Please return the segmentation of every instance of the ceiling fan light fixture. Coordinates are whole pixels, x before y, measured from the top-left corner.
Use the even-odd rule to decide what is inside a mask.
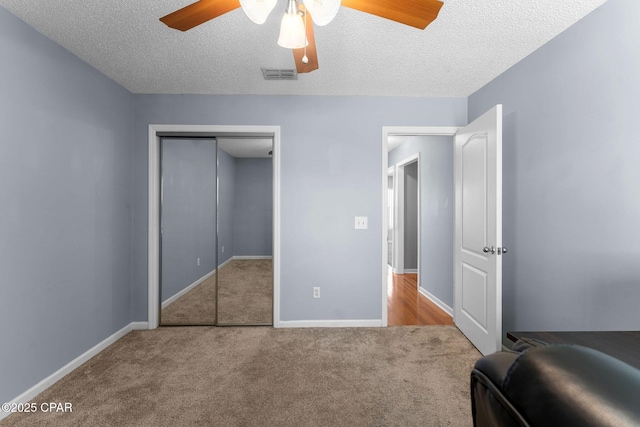
[[[319,26],[324,26],[331,22],[337,14],[341,4],[341,0],[303,0],[306,8],[310,13],[314,23]]]
[[[242,9],[251,21],[257,24],[263,24],[266,20],[270,13],[274,8],[278,0],[240,0],[240,4]]]
[[[303,15],[298,9],[296,0],[289,0],[288,8],[283,17],[281,24],[280,33],[278,41],[278,45],[285,48],[296,49],[305,47],[307,44],[306,33],[304,23]]]

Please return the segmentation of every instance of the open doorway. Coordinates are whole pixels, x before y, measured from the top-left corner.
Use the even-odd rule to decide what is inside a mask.
[[[397,162],[396,156],[390,156],[393,165],[390,169],[390,175],[388,196],[389,212],[389,259],[387,297],[389,318],[387,323],[391,326],[435,324],[447,323],[447,316],[442,314],[440,309],[428,306],[429,301],[419,293],[420,259],[420,220],[420,182],[419,178],[420,162],[420,157],[418,153]]]
[[[391,235],[391,268],[395,274],[419,274],[419,241],[418,237],[420,233],[418,220],[420,208],[419,203],[420,185],[419,178],[419,155],[413,155],[394,164],[393,178],[392,182],[393,188],[390,192],[392,196],[389,201],[391,208],[389,223],[389,231]]]
[[[384,227],[386,238],[384,249],[383,320],[386,316],[386,325],[430,325],[453,324],[453,238],[454,216],[453,157],[453,138],[456,128],[385,128],[383,132],[385,183],[384,199],[385,211]]]

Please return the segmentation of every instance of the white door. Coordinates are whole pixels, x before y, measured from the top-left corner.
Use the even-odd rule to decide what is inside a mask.
[[[497,105],[467,126],[459,130],[455,137],[455,198],[454,265],[454,320],[457,326],[484,355],[501,350],[502,330],[502,125],[502,105]]]

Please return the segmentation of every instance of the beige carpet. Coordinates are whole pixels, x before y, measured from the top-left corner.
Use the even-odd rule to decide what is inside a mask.
[[[219,270],[218,297],[218,324],[264,325],[272,324],[273,301],[273,269],[271,260],[233,260]],[[214,275],[163,309],[161,313],[161,324],[166,325],[211,325],[215,323],[215,312],[216,308],[215,297],[215,284],[216,276]]]
[[[64,378],[32,401],[37,402],[69,402],[73,404],[73,413],[14,414],[0,422],[0,426],[306,426],[448,426],[463,427],[472,425],[469,392],[469,377],[473,364],[481,355],[454,326],[422,326],[378,328],[275,329],[266,327],[213,327],[161,328],[151,331],[134,331]]]
[[[216,308],[215,299],[215,284],[216,276],[215,274],[161,310],[160,322],[164,325],[211,325],[215,323],[215,312]]]
[[[246,325],[250,324],[257,325],[272,324],[273,302],[273,271],[272,260],[234,260],[221,268],[219,273],[218,294],[218,324],[237,324]]]

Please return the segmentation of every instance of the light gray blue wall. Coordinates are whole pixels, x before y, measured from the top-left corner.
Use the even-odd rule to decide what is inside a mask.
[[[509,250],[503,259],[504,330],[636,330],[640,329],[640,180],[640,142],[636,128],[640,112],[640,3],[635,0],[611,0],[470,97],[469,119],[475,118],[498,102],[504,105],[504,244]]]
[[[189,139],[163,138],[161,142],[162,203],[161,213],[162,245],[161,301],[165,301],[214,270],[216,266],[216,210],[217,196],[216,155],[217,147],[214,139]],[[200,265],[196,262],[200,257]]]
[[[450,307],[453,307],[453,237],[454,215],[453,156],[453,146],[452,137],[444,136],[410,136],[405,142],[389,153],[389,166],[398,163],[420,152],[420,183],[421,189],[420,200],[421,208],[420,213],[421,217],[420,268],[422,273],[419,277],[420,287],[432,294]]]
[[[405,191],[404,202],[405,202],[404,217],[404,266],[405,270],[416,270],[418,267],[418,163],[416,162],[405,166],[405,183],[404,187]]]
[[[234,212],[234,255],[241,256],[271,256],[273,243],[273,163],[271,158],[235,158],[235,176],[236,186]]]
[[[221,265],[230,259],[234,254],[234,224],[235,220],[234,215],[234,210],[236,195],[236,165],[235,158],[231,156],[223,150],[218,149],[218,183],[219,189],[218,212],[219,217],[218,230],[218,265]]]
[[[135,319],[147,319],[147,136],[149,124],[278,125],[281,129],[281,320],[381,319],[382,218],[382,126],[455,126],[467,124],[466,98],[323,97],[287,96],[137,95],[135,99],[135,114],[133,247]],[[368,231],[354,230],[354,216],[369,216]],[[322,287],[322,299],[312,299],[313,286]]]
[[[3,327],[0,342],[0,402],[10,401],[132,321],[131,286],[131,170],[133,155],[133,95],[27,25],[0,7],[0,127],[2,134],[0,141],[0,323]]]

